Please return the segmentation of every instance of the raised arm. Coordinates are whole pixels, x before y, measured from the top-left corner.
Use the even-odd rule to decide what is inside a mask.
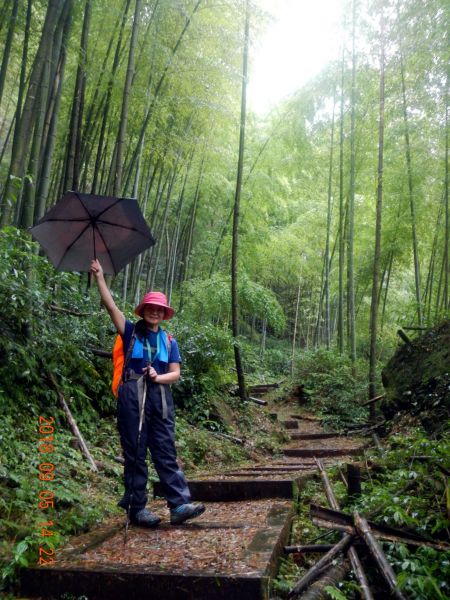
[[[99,261],[97,259],[92,261],[90,270],[96,281],[102,301],[107,310],[116,329],[119,334],[123,335],[125,330],[125,316],[116,305],[113,299],[104,277],[103,269]]]

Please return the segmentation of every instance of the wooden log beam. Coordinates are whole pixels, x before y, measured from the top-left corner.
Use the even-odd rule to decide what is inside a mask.
[[[321,553],[330,551],[334,546],[333,544],[304,544],[306,545],[290,546],[284,546],[283,550],[285,554],[290,554],[305,553],[303,554],[312,553]]]
[[[362,403],[361,406],[366,406],[376,402],[384,398],[386,394],[382,394],[368,400]]]
[[[412,532],[406,532],[400,529],[390,527],[386,525],[379,524],[369,521],[370,526],[373,534],[376,538],[385,539],[390,541],[402,543],[414,546],[424,546],[433,548],[442,551],[448,551],[450,548],[450,544],[442,542],[437,542],[430,540]],[[310,512],[313,523],[325,529],[339,530],[349,534],[356,534],[352,516],[340,511],[337,511],[311,503],[310,508]]]
[[[348,493],[349,497],[354,498],[361,496],[361,470],[359,465],[355,463],[349,463],[346,465],[347,469],[347,483]]]
[[[402,330],[403,329],[398,329],[397,332],[398,336],[404,341],[407,346],[411,347],[412,345],[412,343],[410,339]]]
[[[95,461],[92,456],[82,435],[78,428],[77,424],[66,402],[59,386],[53,374],[49,372],[48,376],[55,389],[56,390],[59,402],[66,416],[73,433],[78,440],[82,452],[88,461],[93,471],[98,473],[98,469]]]
[[[406,600],[406,597],[398,588],[395,574],[384,553],[375,538],[367,521],[356,512],[355,512],[353,516],[356,529],[365,542],[371,554],[375,560],[383,577],[398,600]]]
[[[346,535],[342,536],[341,540],[316,563],[311,567],[303,577],[299,580],[288,594],[287,598],[290,600],[298,597],[300,593],[304,590],[315,580],[316,580],[337,556],[347,551],[355,539],[355,535]]]
[[[97,356],[105,358],[112,359],[112,352],[94,348],[88,348],[89,351],[93,354]]]
[[[330,597],[326,590],[327,586],[336,586],[346,577],[350,566],[347,560],[342,562],[332,566],[323,573],[318,580],[311,585],[299,598],[302,600],[325,600]]]
[[[92,316],[92,313],[88,313],[76,311],[71,309],[64,308],[54,304],[51,304],[49,307],[52,311],[70,315],[72,316],[81,317],[88,317]]]
[[[370,590],[367,578],[364,571],[362,564],[355,548],[351,546],[348,553],[352,568],[359,583],[361,590],[361,596],[366,600],[373,600],[373,596]],[[317,466],[318,466],[328,501],[333,509],[338,511],[340,508],[335,496],[326,472],[321,461],[316,459]]]
[[[248,396],[248,400],[249,400],[259,405],[265,406],[269,403],[266,401],[252,396]]]

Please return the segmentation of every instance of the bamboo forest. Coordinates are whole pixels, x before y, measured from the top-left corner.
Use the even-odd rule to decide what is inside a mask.
[[[0,409],[0,596],[7,599],[56,598],[63,600],[184,599],[450,599],[450,258],[449,254],[450,4],[445,0],[83,0],[0,0]]]

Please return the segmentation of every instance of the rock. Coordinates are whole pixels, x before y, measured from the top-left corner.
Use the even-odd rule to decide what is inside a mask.
[[[402,345],[390,360],[382,372],[382,380],[386,390],[386,394],[381,406],[381,410],[387,419],[391,419],[398,412],[406,411],[413,415],[418,415],[424,427],[429,431],[436,431],[450,416],[450,320],[445,320],[436,327],[427,331],[422,335],[412,340],[410,345]]]

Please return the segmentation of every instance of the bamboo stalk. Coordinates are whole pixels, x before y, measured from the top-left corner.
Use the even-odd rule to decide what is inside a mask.
[[[348,553],[351,563],[352,568],[357,578],[361,588],[361,595],[366,600],[373,600],[373,596],[370,590],[367,578],[364,571],[362,564],[355,548],[351,547]],[[327,498],[331,506],[335,510],[341,510],[336,499],[327,475],[325,471],[322,462],[316,458],[316,463],[319,469]]]
[[[354,520],[355,526],[358,532],[364,540],[371,554],[375,560],[383,577],[398,600],[406,600],[406,597],[402,594],[398,588],[395,574],[384,553],[372,533],[368,522],[356,512],[354,514]]]
[[[326,569],[334,558],[340,554],[346,551],[353,542],[355,538],[355,536],[351,534],[347,534],[342,537],[342,539],[316,563],[308,571],[296,584],[292,590],[289,593],[287,597],[289,599],[296,598],[305,588],[322,574],[324,569]]]
[[[90,464],[91,468],[94,472],[98,472],[98,469],[94,460],[75,421],[60,389],[57,383],[55,378],[52,373],[48,373],[49,378],[54,387],[55,387],[60,404],[68,420],[70,426],[74,435],[75,435],[79,442],[82,453],[84,454]]]
[[[310,586],[306,592],[301,595],[301,600],[324,600],[330,598],[325,588],[328,586],[335,586],[343,580],[347,574],[350,566],[348,561],[343,561],[341,564],[333,565],[328,568],[320,577],[319,579]]]

